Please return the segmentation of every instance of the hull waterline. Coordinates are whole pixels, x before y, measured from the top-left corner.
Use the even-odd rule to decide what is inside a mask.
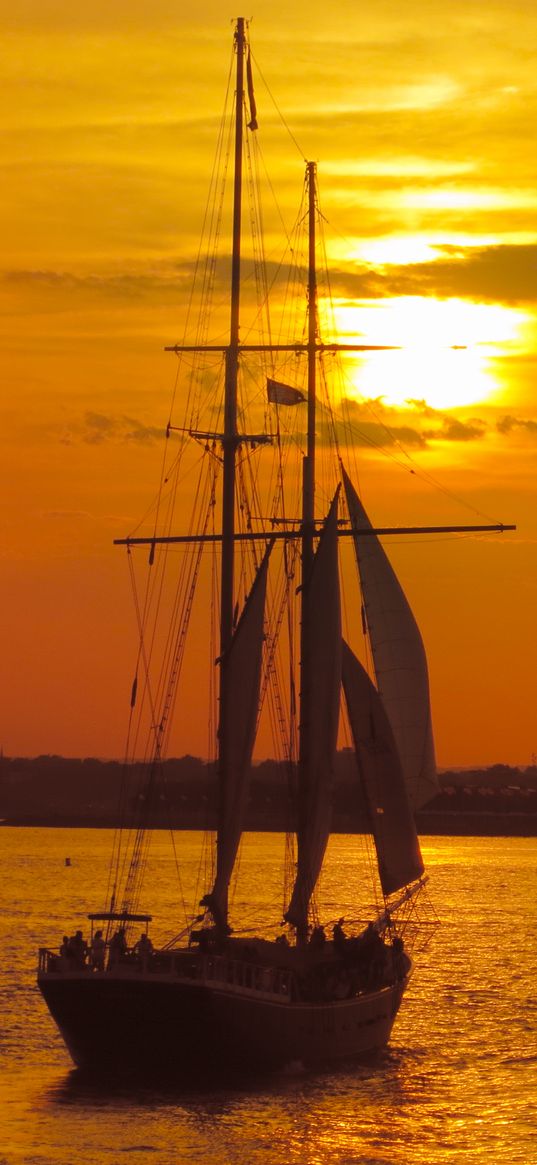
[[[133,1072],[156,1069],[165,1074],[188,1076],[201,1072],[254,1070],[261,1071],[276,1070],[297,1062],[307,1067],[370,1054],[387,1045],[407,980],[344,1000],[317,1003],[299,1002],[215,984],[173,981],[143,974],[134,978],[109,973],[60,976],[39,974],[38,985],[76,1066],[94,1072],[116,1070]]]

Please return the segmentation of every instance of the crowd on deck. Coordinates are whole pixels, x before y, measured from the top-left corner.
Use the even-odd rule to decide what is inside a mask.
[[[327,939],[324,927],[317,925],[311,931],[308,944],[299,965],[295,966],[295,988],[300,999],[316,1002],[332,999],[345,999],[365,991],[371,991],[405,978],[411,965],[400,936],[394,936],[390,944],[385,943],[376,925],[371,921],[360,935],[354,937],[345,935],[343,917],[333,925],[331,942]],[[102,972],[122,964],[136,966],[144,971],[154,954],[153,943],[145,931],[132,947],[128,946],[125,927],[120,927],[107,942],[101,929],[96,930],[88,943],[79,929],[72,937],[64,936],[54,967],[58,971],[75,971],[83,968],[92,972]],[[212,929],[197,933],[194,941],[199,945],[200,953],[210,955],[227,954],[234,960],[258,963],[262,957],[255,947],[241,946],[240,953],[232,946],[227,950],[225,941],[216,947],[211,941]],[[283,936],[278,941],[288,947],[287,941]]]
[[[83,967],[98,972],[128,960],[143,964],[146,959],[153,954],[153,944],[146,932],[142,933],[137,943],[130,949],[127,944],[125,928],[121,926],[107,943],[101,929],[95,931],[89,943],[84,938],[81,930],[77,930],[73,936],[64,935],[59,951],[60,969],[73,970]]]

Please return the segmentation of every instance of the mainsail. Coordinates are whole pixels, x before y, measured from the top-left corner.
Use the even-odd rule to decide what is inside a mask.
[[[418,879],[424,871],[414,819],[410,805],[402,768],[390,723],[377,690],[360,662],[347,644],[343,641],[342,670],[343,686],[355,748],[357,764],[369,811],[371,826],[376,847],[380,879],[384,894],[388,895]]]
[[[219,777],[220,799],[218,819],[217,864],[215,883],[212,891],[205,900],[218,927],[225,927],[227,923],[228,889],[242,831],[247,793],[249,773],[258,717],[268,560],[273,544],[269,544],[229,646],[221,660],[220,714],[219,733]]]
[[[341,678],[341,623],[338,567],[337,494],[333,501],[318,544],[309,579],[303,580],[302,617],[306,627],[307,674],[303,675],[302,682],[308,684],[307,720],[300,725],[301,738],[299,764],[298,817],[297,829],[298,851],[297,874],[286,918],[296,928],[299,937],[304,937],[307,931],[308,905],[320,872],[330,830],[332,784],[338,731]]]
[[[378,538],[372,533],[360,538],[359,529],[371,529],[371,523],[347,474],[343,471],[344,484],[352,527],[356,532],[353,538],[361,581],[365,611],[378,688],[393,731],[413,810],[418,809],[438,791],[432,730],[427,663],[421,635],[405,595]]]

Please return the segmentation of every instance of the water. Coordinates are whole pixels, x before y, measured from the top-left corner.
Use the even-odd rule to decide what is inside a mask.
[[[75,1071],[35,986],[35,951],[39,945],[57,945],[63,932],[82,924],[87,909],[101,904],[110,832],[85,830],[3,829],[0,834],[0,1006],[1,1010],[0,1161],[4,1165],[152,1165],[428,1165],[537,1163],[536,909],[535,880],[537,845],[533,839],[428,838],[421,845],[431,877],[431,895],[443,923],[421,959],[393,1032],[390,1047],[371,1063],[320,1074],[290,1073],[243,1087],[195,1091],[177,1087],[103,1086],[88,1083]],[[273,835],[249,835],[243,846],[242,870],[250,898],[264,897],[277,903],[280,890],[273,872],[283,841]],[[334,871],[324,886],[327,905],[342,902],[341,913],[350,912],[356,839],[336,836],[331,842]],[[152,907],[170,910],[174,901],[174,862],[164,835],[157,837],[152,855]],[[185,893],[193,889],[197,872],[192,835],[182,835],[178,842],[187,859]],[[240,908],[248,909],[246,890]]]

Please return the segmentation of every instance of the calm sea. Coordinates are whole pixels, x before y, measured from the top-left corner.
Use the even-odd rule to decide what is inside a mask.
[[[102,830],[1,829],[0,834],[0,1006],[2,1073],[0,1087],[0,1163],[33,1165],[180,1165],[459,1165],[537,1163],[537,966],[535,869],[537,844],[533,839],[426,838],[422,845],[430,878],[430,894],[442,923],[420,960],[388,1047],[373,1063],[321,1074],[296,1072],[240,1088],[223,1088],[206,1092],[175,1088],[88,1085],[74,1069],[34,984],[37,946],[58,944],[64,931],[83,925],[87,910],[101,907],[111,833]],[[263,895],[277,903],[280,892],[274,871],[283,841],[274,835],[247,835],[243,844],[244,913]],[[326,904],[350,913],[356,839],[338,836],[330,841],[334,870],[325,887]],[[174,858],[159,834],[152,849],[151,908],[175,911]],[[193,835],[178,835],[178,847],[186,860],[186,880],[194,883],[197,869]]]

